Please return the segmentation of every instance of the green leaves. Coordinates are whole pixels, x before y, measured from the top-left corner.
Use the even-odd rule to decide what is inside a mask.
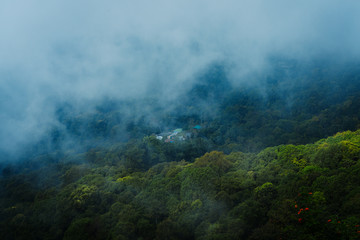
[[[232,162],[228,160],[222,152],[215,151],[211,151],[213,152],[207,153],[201,157],[196,159],[193,165],[195,167],[205,167],[209,166],[210,167],[219,174],[219,176],[225,173],[228,169],[232,167]]]
[[[63,181],[54,186],[46,185],[39,191],[34,181],[36,174],[20,175],[2,181],[2,192],[7,193],[0,199],[6,207],[1,211],[0,226],[11,231],[3,235],[10,239],[22,238],[33,233],[45,239],[242,239],[357,239],[360,222],[360,166],[359,157],[360,131],[341,133],[313,144],[303,145],[284,145],[265,149],[257,154],[249,154],[234,152],[228,155],[218,151],[209,152],[199,157],[192,163],[186,161],[157,163],[149,168],[144,167],[148,163],[148,156],[161,154],[161,144],[152,137],[146,138],[140,143],[128,143],[128,148],[122,152],[115,148],[116,153],[97,151],[86,154],[96,160],[92,165],[79,164],[70,164],[59,167],[60,171],[47,179],[58,177]],[[116,157],[116,165],[106,165],[113,162],[112,157]],[[101,159],[105,159],[102,166]]]

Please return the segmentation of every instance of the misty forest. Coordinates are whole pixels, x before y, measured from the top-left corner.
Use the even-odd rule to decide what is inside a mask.
[[[76,1],[42,2],[38,0],[22,1],[5,0],[0,9],[0,164],[0,240],[34,239],[173,240],[179,239],[220,240],[248,239],[253,240],[339,239],[343,240],[360,239],[360,14],[360,2],[354,1],[235,1],[164,1]]]

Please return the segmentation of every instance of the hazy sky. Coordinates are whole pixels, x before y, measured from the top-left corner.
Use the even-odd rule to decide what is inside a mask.
[[[95,101],[105,96],[117,98],[125,98],[143,96],[148,92],[149,87],[160,94],[168,93],[191,86],[197,73],[213,62],[222,61],[232,66],[230,74],[233,82],[244,81],[242,76],[266,68],[266,58],[271,54],[281,54],[292,58],[307,59],[323,54],[342,59],[358,59],[360,52],[360,1],[310,0],[295,1],[283,0],[244,1],[234,0],[183,0],[179,1],[157,0],[148,1],[126,0],[109,1],[79,0],[46,1],[42,0],[1,0],[0,12],[0,150],[20,151],[22,145],[42,134],[49,124],[54,124],[53,114],[55,103],[59,101],[71,101],[75,104],[80,104],[87,100]]]

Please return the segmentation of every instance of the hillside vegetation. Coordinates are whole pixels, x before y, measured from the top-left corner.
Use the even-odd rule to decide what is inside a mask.
[[[358,64],[337,64],[325,61],[305,63],[274,58],[271,71],[263,76],[254,76],[239,86],[229,80],[224,66],[215,64],[198,76],[199,80],[172,100],[160,98],[150,94],[141,98],[124,100],[108,99],[82,108],[71,102],[58,102],[53,122],[40,140],[35,139],[28,145],[20,147],[18,157],[0,151],[0,239],[7,239],[160,239],[291,239],[360,239],[360,231],[360,81]]]
[[[1,207],[1,234],[4,239],[210,239],[358,239],[360,234],[360,130],[339,133],[334,136],[306,145],[282,145],[268,148],[256,154],[250,153],[234,152],[227,154],[217,151],[209,152],[191,162],[184,161],[159,163],[146,170],[132,169],[118,163],[105,161],[113,154],[117,155],[115,150],[92,152],[87,157],[95,160],[91,163],[72,162],[66,158],[32,171],[15,174],[9,169],[3,169],[4,174],[10,175],[1,179],[2,192]],[[156,149],[159,140],[152,139],[152,148]],[[95,159],[105,160],[100,162]]]

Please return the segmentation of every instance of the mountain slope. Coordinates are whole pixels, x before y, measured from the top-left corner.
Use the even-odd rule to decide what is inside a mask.
[[[86,155],[84,159],[101,158],[102,162],[89,163],[71,162],[65,158],[33,171],[14,174],[8,169],[7,176],[1,177],[1,203],[3,207],[1,211],[1,234],[6,239],[120,239],[295,239],[355,239],[359,237],[360,211],[358,207],[360,202],[360,130],[354,132],[346,131],[308,145],[282,145],[265,149],[257,154],[236,152],[226,155],[221,152],[213,151],[198,158],[192,163],[186,161],[159,163],[146,170],[132,170],[119,163],[110,163],[105,160],[113,153],[100,151]]]

